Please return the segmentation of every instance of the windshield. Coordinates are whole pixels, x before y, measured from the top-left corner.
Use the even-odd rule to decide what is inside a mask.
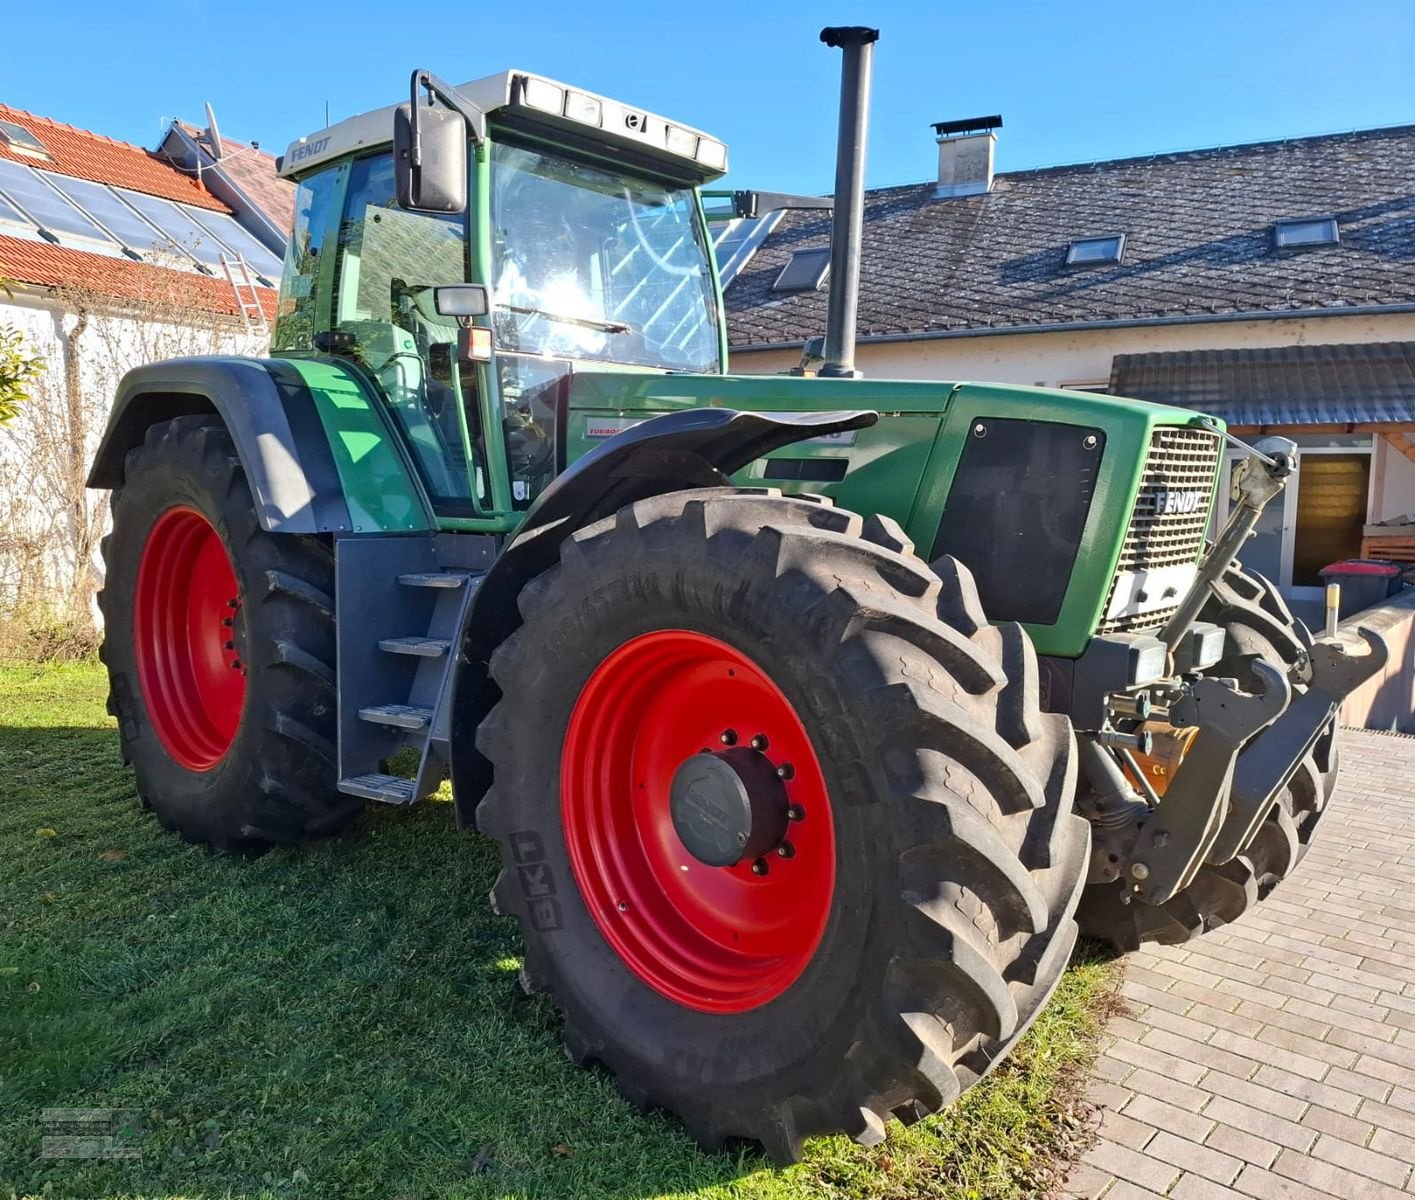
[[[667,188],[538,150],[497,141],[493,147],[491,223],[495,334],[501,349],[708,373],[719,369],[717,314],[706,245],[691,189]]]

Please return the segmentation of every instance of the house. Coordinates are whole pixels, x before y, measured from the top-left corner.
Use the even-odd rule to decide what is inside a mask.
[[[993,167],[999,120],[936,125],[938,174],[922,184],[871,190],[866,199],[857,365],[867,376],[997,381],[1099,391],[1183,405],[1224,417],[1242,437],[1278,432],[1299,442],[1302,466],[1280,501],[1271,507],[1242,558],[1300,601],[1318,597],[1322,565],[1363,554],[1415,559],[1415,527],[1381,524],[1415,516],[1415,125],[997,174]],[[729,322],[730,368],[736,372],[780,372],[798,366],[805,342],[823,333],[829,280],[829,213],[793,211],[726,225],[717,238]]]
[[[107,503],[83,488],[87,464],[105,424],[117,381],[132,365],[185,353],[263,353],[276,306],[283,243],[247,222],[211,185],[215,177],[197,178],[162,154],[0,104],[0,280],[0,326],[19,330],[27,353],[44,366],[19,414],[0,430],[0,608],[7,618],[42,607],[46,618],[66,619],[87,608],[99,568],[96,550],[107,521]]]

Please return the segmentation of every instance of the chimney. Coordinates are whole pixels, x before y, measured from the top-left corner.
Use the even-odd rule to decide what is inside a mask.
[[[994,151],[997,139],[994,130],[1002,127],[1002,118],[996,115],[933,124],[939,151],[938,180],[935,192],[935,198],[959,197],[988,193],[992,188]]]

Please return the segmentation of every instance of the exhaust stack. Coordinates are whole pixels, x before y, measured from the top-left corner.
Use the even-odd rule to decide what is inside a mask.
[[[854,363],[861,254],[865,170],[873,49],[880,31],[860,26],[823,28],[819,37],[826,45],[843,50],[838,143],[832,229],[827,323],[823,362],[818,375],[832,377],[859,377]]]

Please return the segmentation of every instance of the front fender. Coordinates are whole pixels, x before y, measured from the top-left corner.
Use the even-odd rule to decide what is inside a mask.
[[[703,408],[670,413],[637,424],[595,448],[555,479],[526,514],[526,519],[479,587],[460,635],[451,706],[452,778],[459,826],[474,827],[474,808],[490,782],[490,766],[475,749],[475,731],[501,694],[487,674],[491,654],[521,623],[516,600],[526,583],[558,562],[561,545],[575,532],[641,499],[687,489],[731,485],[729,476],[780,447],[815,437],[872,426],[879,416],[871,410],[767,414],[720,408]]]

